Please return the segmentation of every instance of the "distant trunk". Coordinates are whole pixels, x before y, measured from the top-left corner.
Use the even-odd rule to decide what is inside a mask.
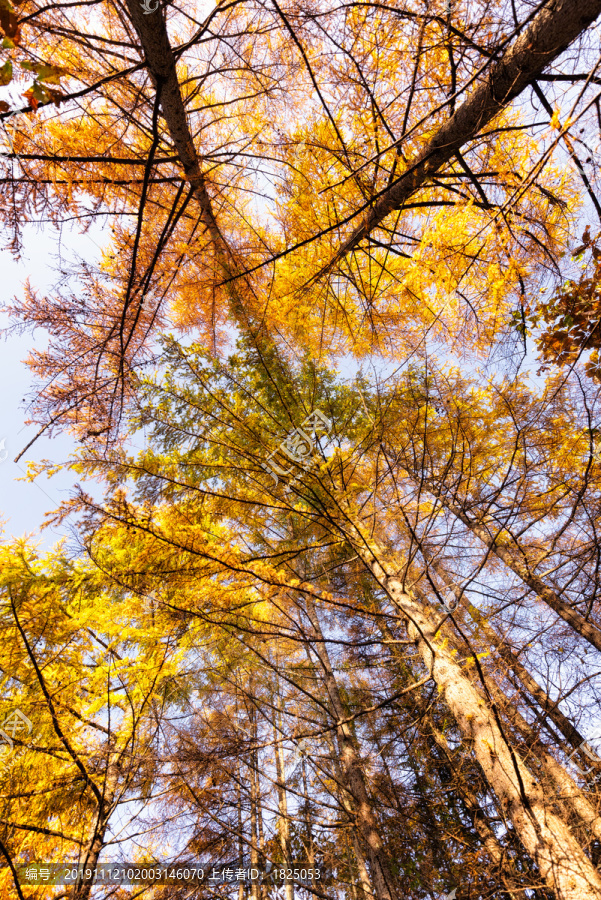
[[[377,820],[374,814],[371,800],[368,793],[362,763],[349,724],[345,721],[347,715],[334,674],[315,607],[310,601],[306,601],[306,611],[316,638],[311,647],[322,667],[326,689],[332,708],[333,717],[337,720],[336,733],[340,751],[340,763],[345,785],[353,800],[353,813],[359,833],[363,837],[376,900],[393,900],[397,896],[395,880],[392,875],[378,828]]]
[[[238,763],[237,769],[238,769],[238,828],[238,864],[239,868],[244,868],[244,863],[243,818],[242,800],[242,796],[240,764]],[[238,900],[244,900],[244,884],[241,880],[238,886]]]
[[[353,825],[349,832],[349,837],[357,867],[362,897],[366,900],[372,900],[376,895],[367,867],[366,859],[358,837],[358,831],[356,824],[355,806],[352,795],[343,787],[341,803]],[[333,764],[339,781],[343,786],[346,781],[339,754],[330,733],[326,731],[325,738],[329,746]]]
[[[374,896],[368,872],[364,855],[359,843],[357,832],[353,829],[351,836],[354,854],[357,865],[362,894],[366,900],[371,900]]]
[[[307,780],[307,768],[305,754],[303,753],[301,761],[303,788],[303,794],[304,798],[302,812],[305,836],[304,838],[305,856],[309,867],[315,867],[315,849],[313,831],[313,826],[311,812],[311,801],[309,796]]]
[[[259,820],[260,813],[259,804],[259,786],[257,776],[257,769],[256,750],[252,749],[250,753],[250,836],[251,844],[250,849],[251,867],[259,869],[259,835],[260,831]],[[257,736],[256,719],[252,705],[249,718],[253,743],[256,743]],[[258,881],[251,881],[251,900],[259,900],[260,892],[260,885]]]
[[[280,738],[282,733],[281,720],[281,715],[278,710],[277,719],[277,726],[274,730],[275,740],[275,754],[278,800],[278,814],[277,827],[284,868],[291,868],[290,831],[284,775],[285,769],[283,749]],[[286,879],[285,886],[285,900],[294,900],[294,884]],[[279,709],[281,701],[277,701]]]
[[[501,865],[503,858],[503,850],[483,813],[477,797],[463,781],[452,758],[447,742],[444,736],[434,724],[429,714],[425,721],[429,732],[434,742],[444,755],[448,766],[457,780],[461,785],[457,791],[469,811],[472,823],[489,855],[495,864]]]

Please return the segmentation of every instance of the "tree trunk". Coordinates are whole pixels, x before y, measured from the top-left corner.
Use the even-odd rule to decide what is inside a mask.
[[[488,689],[499,709],[503,711],[506,719],[522,736],[527,742],[530,748],[535,749],[536,757],[546,779],[552,786],[553,792],[549,797],[550,802],[560,799],[584,826],[594,834],[597,839],[601,841],[601,818],[585,794],[566,770],[549,752],[532,727],[516,708],[496,682],[491,678]],[[447,635],[447,639],[455,648],[461,654],[461,648],[453,635]],[[582,757],[589,759],[588,769],[599,769],[599,764],[581,752]],[[536,688],[547,697],[537,684]],[[456,589],[456,596],[459,597],[460,591]],[[525,673],[530,674],[518,663]],[[467,603],[464,597],[461,603]]]
[[[414,641],[426,666],[444,697],[465,739],[473,744],[474,754],[505,815],[510,819],[523,845],[536,864],[548,888],[554,891],[560,900],[589,900],[601,898],[601,878],[564,821],[555,814],[541,787],[531,774],[520,757],[505,739],[497,713],[486,702],[455,661],[452,649],[444,635],[436,637],[437,627],[420,603],[407,593],[400,578],[378,559],[384,559],[381,549],[355,526],[357,533],[353,535],[355,550],[408,624],[409,637]]]
[[[414,698],[407,698],[407,705],[412,702],[412,712],[420,715],[426,727],[429,739],[442,753],[448,766],[456,780],[456,793],[463,801],[471,818],[473,826],[494,864],[498,867],[499,875],[508,897],[519,899],[520,895],[519,884],[519,876],[509,864],[509,859],[488,822],[488,817],[480,805],[476,794],[470,787],[466,779],[459,771],[451,755],[446,738],[436,726],[427,705],[421,698],[416,705]],[[388,641],[390,652],[401,669],[401,673],[408,682],[412,675],[394,642],[394,637],[385,621],[381,618],[377,626]],[[512,879],[511,885],[507,877],[507,868]]]
[[[305,857],[309,867],[315,867],[315,848],[311,810],[307,779],[307,768],[305,755],[303,752],[301,760],[303,787],[303,793],[304,799],[302,812],[305,835],[304,843],[305,847]]]
[[[98,864],[100,854],[105,844],[105,837],[110,815],[111,814],[99,814],[94,835],[85,852],[81,864],[83,868],[95,869]],[[93,886],[92,882],[76,884],[73,889],[72,900],[89,900]]]
[[[193,190],[200,207],[200,217],[211,239],[214,251],[217,270],[229,299],[231,312],[238,325],[249,334],[255,342],[264,338],[262,323],[253,321],[252,315],[242,297],[239,267],[232,251],[220,229],[214,213],[212,201],[202,169],[202,160],[197,153],[188,122],[180,85],[177,76],[175,56],[169,40],[162,7],[150,16],[144,13],[138,0],[126,0],[127,9],[144,51],[144,60],[160,100],[160,108],[187,180]]]
[[[241,767],[238,761],[237,769],[238,779],[238,839],[238,864],[239,868],[244,868],[243,822],[242,799],[241,776]],[[245,887],[243,881],[240,881],[238,888],[238,900],[244,900]]]
[[[278,800],[278,815],[277,827],[284,868],[291,868],[290,832],[286,792],[284,778],[285,767],[283,749],[280,738],[282,734],[281,715],[278,711],[276,726],[274,730],[275,742],[275,754]],[[285,900],[294,900],[294,884],[286,879],[285,886]],[[282,701],[278,700],[278,710],[280,710]]]
[[[480,131],[512,101],[601,14],[601,0],[554,0],[543,7],[500,60],[488,64],[488,76],[469,95],[448,121],[439,128],[414,163],[379,196],[371,201],[361,223],[343,243],[325,270],[327,270],[346,255],[393,211],[397,210],[467,143],[477,136]]]
[[[426,561],[452,591],[459,602],[468,612],[483,634],[488,644],[493,646],[499,655],[507,665],[511,673],[517,677],[527,691],[564,737],[566,742],[574,750],[578,750],[586,740],[565,715],[559,709],[557,705],[540,686],[508,646],[506,642],[502,641],[477,608],[473,606],[465,595],[447,574],[439,563],[428,560]]]
[[[250,754],[250,842],[251,868],[259,868],[259,818],[260,814],[259,801],[259,786],[257,776],[257,770],[256,749],[251,749]],[[254,713],[254,709],[251,705],[249,718],[251,729],[252,740],[256,744],[257,736],[256,717]],[[252,900],[259,900],[260,892],[260,886],[258,881],[252,880],[250,892]]]
[[[348,716],[343,704],[329,658],[316,610],[311,601],[307,600],[306,611],[314,632],[315,641],[311,645],[322,667],[326,689],[332,708],[333,717],[337,720],[336,733],[340,751],[340,762],[343,782],[353,801],[353,814],[359,834],[363,837],[376,900],[392,900],[396,897],[395,880],[392,875],[379,832],[371,801],[367,789],[360,757],[349,724],[344,721]]]
[[[601,817],[565,768],[554,758],[526,720],[492,679],[489,688],[495,701],[511,726],[517,729],[534,753],[545,777],[553,789],[548,801],[560,800],[562,806],[567,806],[588,831],[589,831],[601,842]]]
[[[110,754],[107,766],[102,802],[98,810],[96,828],[83,857],[81,864],[83,868],[96,869],[100,855],[105,845],[105,836],[113,809],[114,800],[119,780],[119,771],[117,763],[120,753],[114,749]],[[72,900],[89,900],[93,886],[92,882],[74,885]]]
[[[355,804],[349,791],[343,787],[343,794],[341,799],[342,805],[354,826],[348,831],[357,867],[362,897],[366,900],[371,900],[378,895],[374,893],[373,883],[367,868],[367,862],[358,837],[358,829],[356,823]],[[329,747],[332,760],[339,783],[344,786],[346,780],[340,759],[340,755],[337,750],[330,732],[326,731],[324,735]]]

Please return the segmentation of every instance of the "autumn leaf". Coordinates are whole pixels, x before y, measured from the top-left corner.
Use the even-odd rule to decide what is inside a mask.
[[[0,28],[6,37],[11,39],[15,44],[19,42],[19,29],[17,16],[14,9],[9,0],[0,0]]]
[[[35,72],[37,81],[53,84],[60,84],[60,78],[67,74],[67,70],[62,67],[39,63],[24,62],[20,64],[22,68],[29,71]]]
[[[37,81],[34,81],[33,86],[22,94],[28,101],[31,106],[36,110],[40,103],[46,103],[51,101],[58,105],[63,96],[61,92],[55,90],[44,86]]]
[[[550,122],[551,127],[557,130],[561,130],[560,109],[556,108],[553,113]]]
[[[9,59],[0,68],[0,85],[5,85],[9,84],[12,79],[13,75],[13,70],[12,63]]]

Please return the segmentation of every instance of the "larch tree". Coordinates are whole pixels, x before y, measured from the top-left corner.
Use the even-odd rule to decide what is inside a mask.
[[[452,896],[587,900],[601,897],[600,760],[584,738],[594,729],[600,632],[598,390],[595,374],[597,275],[562,285],[572,239],[601,209],[596,193],[594,136],[601,127],[597,25],[601,0],[489,3],[219,1],[210,11],[173,3],[0,2],[7,139],[2,219],[12,251],[21,252],[27,222],[104,227],[102,257],[75,266],[45,298],[28,283],[13,328],[46,328],[50,341],[28,360],[39,381],[31,414],[40,434],[68,430],[80,443],[71,468],[104,484],[103,501],[81,490],[55,515],[75,518],[81,546],[40,561],[30,547],[11,542],[2,548],[3,692],[37,729],[2,777],[1,875],[7,896],[189,896],[190,886],[107,886],[81,876],[72,888],[31,888],[19,868],[35,859],[88,866],[117,858],[245,864],[267,871],[299,861],[323,868],[328,878],[196,885],[198,896],[264,899],[274,894],[374,900]],[[519,374],[533,329],[547,361],[572,364],[535,386]]]

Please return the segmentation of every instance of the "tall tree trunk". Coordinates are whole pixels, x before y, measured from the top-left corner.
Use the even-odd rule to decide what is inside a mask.
[[[331,733],[326,730],[324,735],[330,750],[331,759],[339,783],[342,787],[341,803],[353,826],[348,831],[357,867],[362,897],[371,900],[377,897],[377,893],[374,889],[373,881],[368,871],[366,858],[359,840],[356,818],[354,798],[345,786],[346,782],[346,777],[342,766],[340,754],[335,746]]]
[[[311,812],[311,803],[308,790],[306,757],[302,752],[301,767],[303,786],[303,802],[302,813],[304,828],[304,834],[305,856],[309,867],[315,867],[315,845],[313,831],[313,826]]]
[[[257,766],[256,751],[253,747],[250,752],[249,766],[250,770],[250,840],[251,868],[259,868],[259,818],[260,814],[259,801],[259,786],[257,776]],[[249,718],[253,745],[257,740],[257,729],[255,711],[251,704]],[[250,893],[252,900],[259,900],[260,892],[260,886],[258,881],[252,880]]]
[[[347,533],[364,564],[387,594],[402,617],[407,621],[409,634],[456,720],[465,740],[472,742],[475,756],[504,813],[511,821],[523,845],[536,864],[548,888],[554,891],[560,900],[589,900],[601,898],[601,878],[564,821],[555,814],[542,789],[505,737],[497,712],[491,708],[457,663],[445,634],[437,637],[437,625],[418,602],[405,590],[403,582],[384,560],[382,550],[355,525],[352,536]]]
[[[138,35],[143,51],[143,58],[154,85],[167,128],[187,180],[193,190],[200,207],[200,218],[210,237],[214,251],[217,274],[224,286],[232,315],[237,323],[251,338],[255,344],[262,344],[266,336],[262,321],[255,321],[247,303],[252,294],[248,281],[240,278],[240,267],[230,246],[218,225],[203,169],[204,161],[197,152],[192,134],[189,127],[180,84],[177,76],[175,55],[169,39],[162,6],[150,16],[144,13],[138,0],[125,0],[129,16]]]
[[[237,766],[238,802],[238,864],[239,868],[244,868],[244,853],[243,830],[242,788],[241,787],[241,767],[239,761]],[[244,882],[240,881],[238,888],[238,900],[244,900],[244,895],[245,891]]]
[[[499,842],[488,820],[488,816],[482,808],[475,793],[466,779],[458,769],[449,750],[447,740],[436,726],[426,702],[421,699],[416,703],[414,698],[407,698],[406,705],[412,704],[413,714],[419,714],[427,730],[426,736],[437,747],[444,757],[447,766],[452,771],[456,781],[456,792],[463,802],[470,816],[474,828],[493,862],[498,868],[499,878],[502,882],[508,897],[519,899],[520,891],[515,892],[519,884],[519,875],[513,869],[505,851]],[[394,637],[385,620],[379,619],[378,627],[386,640],[390,651],[404,678],[408,682],[415,679],[394,642]],[[512,892],[512,885],[516,886]]]
[[[491,859],[496,866],[507,896],[516,900],[521,897],[523,892],[517,888],[517,880],[513,886],[509,881],[505,871],[507,867],[507,856],[488,822],[488,818],[482,809],[477,797],[458,770],[451,754],[445,737],[435,725],[429,713],[425,715],[426,726],[432,739],[444,756],[446,763],[456,779],[457,786],[457,792],[463,801],[469,813],[474,828]]]
[[[601,817],[566,769],[555,759],[527,721],[515,707],[494,679],[490,679],[487,688],[497,706],[504,714],[507,721],[524,739],[530,748],[535,749],[537,760],[545,777],[546,783],[552,785],[553,793],[548,797],[551,802],[560,798],[562,807],[567,807],[586,829],[590,830],[598,840],[601,840]],[[447,639],[458,653],[462,653],[461,646],[453,635],[447,634]],[[599,769],[599,762],[591,760],[583,751],[581,756],[590,760],[594,765],[587,765],[587,769]],[[419,591],[416,596],[428,602],[427,598]],[[457,589],[457,597],[461,593]]]
[[[284,779],[285,768],[283,748],[280,738],[283,733],[281,719],[281,701],[278,697],[276,720],[276,725],[274,729],[275,743],[275,754],[278,800],[278,816],[277,827],[283,862],[285,868],[291,868],[290,831],[286,791]],[[285,900],[294,900],[294,884],[286,879],[285,886]]]
[[[105,845],[105,837],[108,826],[110,814],[106,809],[99,813],[94,835],[84,853],[81,865],[85,869],[95,869],[98,865],[100,854]],[[72,900],[89,900],[93,885],[92,881],[75,885],[73,889]]]
[[[549,797],[549,801],[560,800],[560,805],[568,808],[588,831],[589,831],[601,842],[601,817],[587,797],[564,767],[549,753],[548,749],[514,705],[495,682],[491,680],[489,689],[496,703],[510,725],[518,731],[535,754],[547,782],[553,789]]]

